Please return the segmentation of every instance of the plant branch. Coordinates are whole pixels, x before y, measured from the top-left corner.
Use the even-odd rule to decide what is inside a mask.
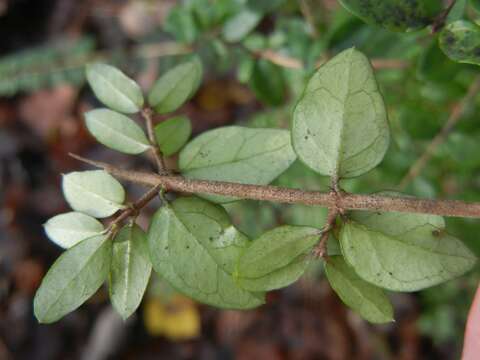
[[[461,217],[480,218],[480,203],[470,203],[453,200],[437,200],[357,194],[343,193],[336,194],[279,187],[266,185],[267,186],[252,185],[217,181],[195,180],[185,178],[181,176],[167,175],[160,175],[153,173],[126,170],[115,167],[110,164],[95,161],[83,158],[77,155],[71,154],[72,157],[96,167],[101,168],[120,179],[147,186],[155,186],[160,185],[166,190],[193,194],[203,193],[235,197],[245,199],[259,200],[283,203],[299,203],[307,205],[316,205],[328,207],[336,207],[343,210],[394,211],[400,212],[421,213],[455,217]]]
[[[159,148],[154,132],[152,117],[153,113],[152,109],[146,106],[142,111],[142,115],[146,122],[148,138],[151,146],[151,151],[157,166],[158,172],[161,174],[166,172],[167,170],[163,156]]]
[[[336,219],[340,212],[338,208],[334,207],[330,207],[328,211],[326,222],[322,230],[322,234],[320,240],[318,244],[313,251],[313,253],[316,258],[325,258],[327,254],[327,244],[330,233],[331,230],[335,227]]]
[[[410,168],[407,174],[404,176],[399,185],[399,189],[405,189],[412,180],[420,174],[439,146],[444,143],[448,136],[455,126],[461,119],[464,112],[480,89],[480,77],[477,77],[473,82],[464,98],[453,106],[453,108],[448,119],[440,131],[429,144],[423,153]]]
[[[110,231],[115,231],[119,224],[120,224],[129,217],[133,216],[144,207],[152,200],[154,199],[162,188],[162,184],[158,184],[153,187],[147,192],[139,199],[128,207],[128,208],[122,211],[119,216],[116,217],[109,225]]]
[[[449,5],[435,20],[432,25],[432,31],[431,29],[432,34],[434,34],[440,31],[444,26],[447,18],[449,14],[453,8],[456,3],[456,0],[451,0],[450,4]]]

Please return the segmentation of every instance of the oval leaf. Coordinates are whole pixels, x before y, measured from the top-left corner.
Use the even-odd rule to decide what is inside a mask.
[[[341,256],[331,256],[325,262],[325,273],[333,289],[344,303],[358,313],[365,319],[373,323],[387,323],[393,321],[393,308],[386,294],[380,289],[361,279],[349,265],[344,260]]]
[[[146,235],[142,229],[136,225],[129,224],[123,227],[114,239],[109,282],[109,291],[112,304],[123,319],[127,319],[138,307],[142,299],[149,281],[152,267],[149,256],[148,249],[148,245]]]
[[[125,192],[121,184],[114,178],[106,172],[102,170],[93,170],[95,171],[74,172],[64,175],[62,184],[64,196],[69,204],[74,210],[85,213],[94,217],[101,218],[110,216],[120,209],[124,208],[123,203],[125,199]]]
[[[102,144],[112,149],[129,154],[140,154],[150,148],[150,144],[144,132],[139,125],[126,116],[108,109],[97,109],[85,113],[85,117],[86,125],[90,133]]]
[[[460,20],[445,26],[442,30],[439,37],[439,45],[443,52],[451,59],[458,62],[480,65],[480,28],[479,26],[468,21]]]
[[[295,226],[282,226],[267,232],[257,239],[244,251],[239,260],[235,276],[239,284],[244,288],[251,291],[266,291],[281,288],[289,285],[298,279],[304,272],[308,264],[308,254],[311,252],[312,248],[319,240],[320,231],[314,228]]]
[[[223,308],[238,309],[245,309],[257,307],[263,303],[263,297],[259,294],[253,294],[238,287],[231,276],[234,262],[238,257],[240,252],[246,245],[247,239],[231,225],[228,216],[223,208],[197,198],[182,198],[175,201],[172,205],[165,206],[158,210],[154,216],[148,234],[150,253],[154,269],[174,287],[185,294],[201,302]]]
[[[340,233],[341,248],[346,261],[352,266],[360,277],[369,282],[380,287],[397,291],[415,291],[438,284],[461,275],[472,268],[476,262],[476,258],[461,241],[445,233],[444,227],[439,227],[440,223],[439,217],[410,214],[395,217],[395,213],[381,214],[370,213],[362,218],[358,218],[363,224],[352,221],[345,223]]]
[[[45,276],[34,298],[34,312],[36,317],[40,323],[51,323],[56,321],[70,312],[76,309],[96,292],[107,278],[110,265],[111,253],[111,241],[107,240],[107,236],[96,236],[91,238],[84,240],[62,254],[55,262]]]
[[[191,123],[188,117],[184,116],[177,116],[162,122],[155,126],[155,134],[158,146],[159,146],[162,153],[166,156],[171,156],[177,152],[185,145],[189,138],[192,130]]]
[[[180,153],[179,166],[182,172],[186,177],[195,179],[224,181],[249,184],[264,185],[269,184],[292,164],[296,157],[291,145],[290,135],[288,131],[276,129],[258,129],[230,126],[212,130],[202,134],[186,145]],[[217,201],[224,202],[233,200],[232,198],[218,197],[208,197]]]
[[[92,217],[79,212],[71,212],[58,215],[48,220],[44,225],[47,236],[56,244],[64,248],[69,248],[81,241],[99,234],[104,230],[102,223]]]
[[[421,0],[412,0],[408,1],[402,0],[340,0],[340,3],[348,10],[366,22],[370,24],[382,26],[393,31],[405,31],[415,29],[420,29],[432,23],[441,10],[441,1]]]
[[[280,67],[265,59],[256,60],[253,66],[251,76],[249,80],[249,86],[255,94],[257,98],[267,105],[277,106],[282,104],[284,102],[285,88],[285,83],[283,73]]]
[[[247,8],[230,18],[224,25],[222,31],[223,38],[228,42],[237,42],[241,40],[251,32],[259,23],[263,15],[259,12],[251,10]]]
[[[143,107],[143,96],[140,87],[131,79],[115,67],[98,63],[87,66],[86,73],[87,80],[97,98],[104,104],[110,108],[125,113],[136,113]]]
[[[157,80],[150,93],[148,99],[149,103],[155,110],[158,114],[163,114],[175,111],[187,100],[193,95],[201,83],[202,71],[202,65],[199,59],[196,57],[191,60],[182,64],[176,66],[168,71]]]
[[[389,131],[385,106],[368,59],[361,53],[352,48],[341,53],[320,68],[310,80],[303,96],[295,108],[292,131],[293,145],[298,156],[309,167],[321,174],[342,178],[354,177],[366,173],[380,163],[386,152],[389,142]]]

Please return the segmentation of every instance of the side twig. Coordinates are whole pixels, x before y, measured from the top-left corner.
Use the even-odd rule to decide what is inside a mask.
[[[473,82],[464,98],[459,102],[455,104],[448,119],[440,131],[429,144],[423,153],[410,168],[407,174],[404,176],[399,185],[400,190],[405,189],[411,181],[419,175],[434,154],[438,147],[445,142],[450,133],[462,117],[462,115],[480,89],[480,76],[473,81]]]
[[[166,173],[167,170],[163,156],[158,146],[154,132],[152,116],[153,114],[152,108],[147,107],[142,110],[142,115],[146,122],[148,138],[151,146],[151,151],[157,166],[159,174]]]
[[[71,153],[72,157],[96,167],[101,168],[120,179],[147,186],[155,186],[160,185],[166,190],[187,193],[203,193],[236,197],[244,199],[260,200],[283,203],[298,203],[308,205],[317,205],[327,207],[335,207],[344,210],[392,211],[430,214],[443,216],[480,218],[480,203],[468,203],[463,201],[449,200],[438,200],[370,195],[345,193],[335,194],[271,186],[252,185],[218,181],[195,180],[187,179],[181,176],[167,175],[160,175],[153,173],[126,170],[115,167],[110,164],[86,159]]]
[[[160,183],[159,185],[154,186],[139,199],[128,207],[128,208],[122,211],[119,216],[116,217],[109,225],[109,231],[115,232],[120,224],[124,221],[130,217],[135,215],[152,200],[157,196],[162,187]]]

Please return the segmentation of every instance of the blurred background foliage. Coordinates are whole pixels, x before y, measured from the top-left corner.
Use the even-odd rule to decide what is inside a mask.
[[[66,155],[70,151],[132,167],[149,167],[148,162],[117,154],[95,145],[83,126],[82,112],[98,105],[84,83],[84,65],[97,59],[117,65],[147,89],[160,74],[193,51],[199,54],[207,71],[199,93],[179,111],[192,118],[194,135],[211,128],[235,123],[247,126],[289,128],[292,110],[308,79],[317,66],[342,49],[355,46],[371,59],[388,108],[393,141],[382,165],[365,175],[342,183],[346,191],[365,193],[396,189],[420,197],[480,201],[480,128],[477,115],[480,105],[478,96],[465,97],[480,73],[477,65],[457,63],[449,59],[439,47],[436,33],[429,27],[409,32],[397,32],[367,24],[333,0],[138,0],[106,1],[42,0],[0,0],[0,172],[2,207],[0,215],[0,358],[103,358],[110,356],[178,358],[348,359],[354,354],[359,359],[453,359],[459,356],[467,313],[480,273],[478,269],[459,279],[416,294],[393,295],[397,322],[387,326],[368,326],[343,307],[325,283],[318,262],[298,285],[273,293],[267,306],[249,313],[225,312],[199,306],[178,294],[159,278],[154,278],[140,313],[124,325],[103,305],[107,295],[102,291],[83,308],[51,327],[37,325],[32,316],[31,299],[42,275],[61,250],[47,240],[40,226],[47,218],[66,209],[59,190],[59,173],[80,167]],[[233,219],[244,232],[253,237],[280,223],[322,227],[327,212],[323,208],[242,201],[226,206]],[[275,181],[276,185],[315,190],[328,190],[328,181],[298,161]],[[460,105],[462,110],[457,123],[420,172],[406,182],[405,175]],[[480,251],[478,220],[447,218],[449,231],[465,241],[478,256]],[[446,21],[480,18],[479,1],[460,1]],[[142,190],[129,186],[131,198],[138,197]],[[139,219],[148,225],[148,212]]]

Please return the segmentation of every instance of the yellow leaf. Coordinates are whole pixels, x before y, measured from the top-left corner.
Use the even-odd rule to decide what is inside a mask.
[[[149,334],[156,336],[162,335],[174,341],[185,340],[192,339],[200,335],[200,329],[201,325],[199,313],[194,303],[189,299],[180,295],[174,295],[166,302],[157,297],[148,298],[144,307],[144,320],[145,326]]]

